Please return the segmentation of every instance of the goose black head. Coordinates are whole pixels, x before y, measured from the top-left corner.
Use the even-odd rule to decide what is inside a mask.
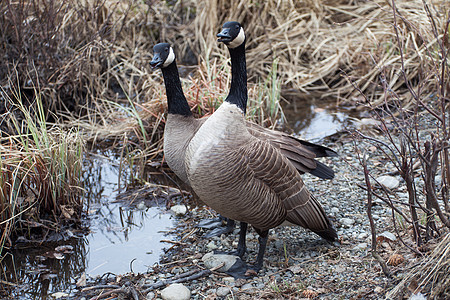
[[[175,59],[175,55],[173,50],[171,46],[167,43],[159,43],[153,47],[153,50],[154,54],[153,59],[150,63],[150,65],[154,68],[158,67],[160,68],[164,68],[170,65]]]
[[[218,35],[217,33],[218,41],[222,42],[227,45],[227,47],[231,48],[235,48],[243,44],[246,38],[245,35],[244,30],[239,22],[234,21],[230,21],[223,24],[222,30]]]

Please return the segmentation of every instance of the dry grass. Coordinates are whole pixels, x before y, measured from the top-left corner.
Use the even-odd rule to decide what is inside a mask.
[[[0,226],[2,234],[0,238],[0,255],[4,246],[11,247],[15,238],[21,236],[28,239],[38,231],[42,233],[54,230],[52,222],[60,225],[66,222],[73,223],[80,219],[83,204],[81,197],[82,188],[81,183],[83,147],[83,142],[75,130],[64,131],[55,126],[50,126],[46,123],[42,104],[38,98],[36,102],[37,111],[33,111],[23,106],[18,106],[10,99],[6,97],[8,103],[19,111],[24,119],[20,121],[14,118],[9,119],[19,134],[0,138]]]
[[[447,234],[440,242],[429,256],[425,259],[421,260],[421,263],[414,267],[402,280],[397,286],[386,295],[386,299],[397,299],[407,294],[416,294],[418,293],[427,294],[430,299],[448,299],[450,296],[450,234]]]
[[[389,1],[380,0],[374,1],[278,1],[274,0],[261,2],[223,1],[199,1],[196,7],[198,13],[193,25],[195,32],[201,32],[196,41],[198,51],[202,51],[202,38],[206,40],[206,45],[212,45],[212,54],[224,57],[224,50],[219,50],[215,44],[213,35],[225,20],[237,20],[243,23],[248,37],[248,53],[247,57],[250,74],[253,80],[265,75],[275,56],[279,61],[279,72],[283,86],[290,87],[305,93],[320,91],[326,96],[331,95],[345,97],[352,95],[354,88],[340,75],[342,70],[358,81],[364,92],[370,94],[375,102],[380,96],[379,91],[374,89],[380,73],[374,62],[384,65],[388,65],[392,73],[401,68],[400,55],[393,28],[393,10]],[[418,78],[421,71],[432,68],[437,48],[436,39],[422,1],[396,1],[400,30],[399,34],[405,49],[405,68],[409,78]],[[446,1],[429,1],[430,10],[434,17],[437,33],[441,39],[448,16],[448,9],[445,5]],[[394,77],[389,84],[394,91],[404,92],[399,79]],[[409,100],[406,94],[404,100]]]

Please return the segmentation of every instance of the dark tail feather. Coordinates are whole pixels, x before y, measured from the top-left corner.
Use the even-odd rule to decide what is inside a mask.
[[[336,231],[330,223],[330,225],[327,229],[320,231],[313,231],[317,234],[326,240],[330,242],[334,242],[338,241],[338,236]]]
[[[322,163],[318,161],[316,161],[316,168],[309,171],[309,173],[320,178],[325,179],[333,179],[335,175],[335,172],[329,167]]]
[[[327,147],[308,142],[303,140],[293,137],[291,137],[295,139],[308,149],[316,154],[316,157],[337,157],[338,155],[338,153],[331,149]]]

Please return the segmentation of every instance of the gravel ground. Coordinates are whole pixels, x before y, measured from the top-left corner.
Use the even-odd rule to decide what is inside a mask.
[[[215,275],[185,284],[191,291],[194,299],[213,298],[217,296],[233,296],[240,299],[300,297],[315,296],[325,299],[380,298],[392,284],[381,272],[379,265],[368,252],[370,245],[370,230],[366,210],[366,199],[365,192],[355,184],[363,182],[363,174],[357,169],[358,163],[355,157],[352,142],[341,145],[335,145],[331,147],[339,152],[341,157],[323,161],[337,171],[335,178],[331,181],[322,180],[308,175],[303,176],[306,184],[318,198],[331,218],[341,240],[341,246],[337,247],[329,245],[318,236],[299,227],[279,227],[272,230],[267,248],[264,267],[258,277],[246,280],[242,279],[235,280],[226,275]],[[234,234],[205,240],[202,236],[204,230],[197,231],[190,240],[184,242],[192,245],[175,254],[166,260],[168,262],[190,257],[189,263],[202,263],[195,254],[204,254],[213,250],[224,251],[230,250],[237,245],[238,228]],[[374,217],[379,228],[384,230],[390,222],[390,213],[384,206],[378,205],[374,207]],[[247,237],[249,254],[246,258],[250,263],[255,260],[258,246],[256,233],[252,230]],[[205,209],[194,209],[190,217],[199,220],[205,217]],[[193,224],[187,218],[185,233],[191,229]],[[175,273],[181,270],[174,267]]]
[[[393,255],[401,255],[398,265],[389,267],[393,275],[390,280],[384,275],[378,262],[374,259],[369,251],[371,243],[371,234],[367,216],[366,193],[356,184],[364,184],[364,179],[351,139],[341,141],[328,145],[339,153],[341,157],[323,160],[337,172],[335,178],[330,181],[323,180],[307,175],[303,176],[305,183],[322,204],[331,218],[341,240],[341,246],[329,245],[318,236],[299,227],[279,227],[271,230],[263,268],[255,278],[236,279],[227,274],[216,271],[196,279],[192,277],[182,283],[184,291],[175,291],[176,296],[187,291],[192,299],[294,299],[305,298],[328,299],[380,299],[398,283],[407,267],[419,261],[393,234],[391,210],[378,200],[373,207],[373,217],[377,227],[378,239],[378,251],[385,262]],[[159,264],[153,266],[147,274],[136,276],[126,275],[114,281],[119,282],[126,278],[135,286],[139,286],[139,293],[149,299],[171,299],[164,290],[164,286],[149,291],[148,286],[163,281],[186,275],[205,273],[202,257],[210,251],[231,251],[237,246],[238,228],[233,234],[207,239],[203,235],[208,231],[194,227],[200,220],[211,217],[213,212],[204,207],[190,207],[186,215],[177,217],[179,225],[176,230],[179,237],[177,244],[172,245]],[[388,161],[384,161],[379,149],[368,145],[366,149],[369,156],[370,167],[376,177],[395,171]],[[245,258],[250,263],[255,262],[257,247],[257,235],[251,228],[247,236],[248,253]],[[406,196],[401,184],[390,192],[392,197],[403,202]],[[409,239],[408,228],[404,227],[399,230],[406,243],[413,244]],[[398,181],[395,185],[402,182],[397,175]]]

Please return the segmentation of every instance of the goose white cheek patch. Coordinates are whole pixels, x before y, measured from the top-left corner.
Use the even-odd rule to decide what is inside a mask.
[[[243,28],[241,27],[238,35],[235,39],[228,44],[228,47],[231,48],[235,48],[239,46],[244,42],[245,38],[245,34]]]
[[[166,67],[170,65],[175,59],[175,55],[173,50],[172,47],[170,47],[169,54],[166,60],[163,65],[163,67]]]

